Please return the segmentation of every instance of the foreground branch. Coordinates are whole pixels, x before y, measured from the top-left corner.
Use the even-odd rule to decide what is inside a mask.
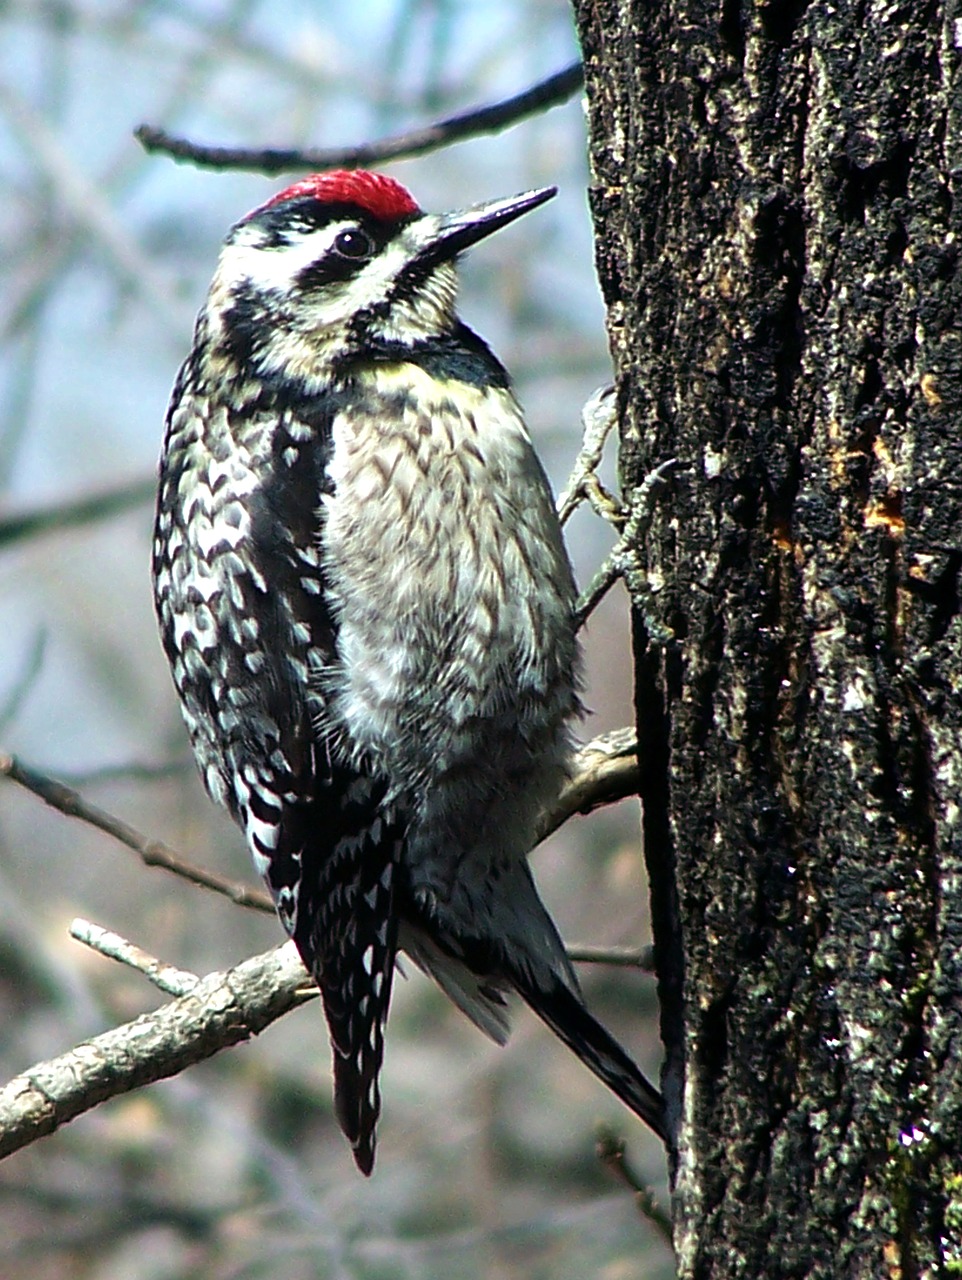
[[[201,980],[197,975],[164,962],[115,932],[78,917],[72,921],[68,932],[73,938],[108,958],[113,959],[140,972],[154,985],[167,994],[180,997],[194,991]]]
[[[575,814],[587,814],[597,809],[637,794],[638,780],[637,737],[633,729],[624,728],[599,736],[583,746],[575,753],[571,775],[554,804],[544,814],[537,836],[538,843],[552,833]]]
[[[229,1046],[251,1038],[295,1006],[316,995],[292,942],[250,959],[225,972],[214,972],[201,979],[192,991],[152,1012],[85,1042],[57,1058],[35,1065],[0,1090],[0,1159],[112,1097],[171,1076]]]
[[[200,166],[219,169],[243,169],[271,176],[287,171],[362,167],[425,154],[468,138],[496,133],[536,113],[565,102],[582,88],[583,72],[580,62],[576,62],[513,97],[448,117],[428,126],[373,142],[344,148],[237,148],[201,145],[146,124],[135,129],[135,135],[147,152],[162,152],[177,160],[188,161]]]

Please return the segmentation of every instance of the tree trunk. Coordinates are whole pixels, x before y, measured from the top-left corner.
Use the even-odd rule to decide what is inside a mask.
[[[642,793],[666,1054],[665,1088],[678,1133],[672,1164],[675,1237],[680,1277],[890,1279],[962,1275],[962,661],[959,581],[962,570],[962,272],[959,265],[962,13],[953,3],[772,0],[575,0],[586,64],[598,262],[622,411],[622,479],[627,492],[668,456],[681,460],[639,553],[654,594],[634,593],[637,720],[645,759]]]

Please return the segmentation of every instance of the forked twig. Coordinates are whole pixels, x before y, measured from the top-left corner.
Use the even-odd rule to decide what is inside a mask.
[[[672,1245],[671,1219],[658,1203],[653,1191],[633,1169],[625,1157],[625,1141],[608,1129],[601,1129],[598,1135],[596,1149],[600,1160],[633,1194],[640,1211],[670,1246]]]
[[[198,976],[161,961],[120,935],[79,917],[70,922],[69,933],[73,938],[101,954],[139,971],[154,985],[167,994],[182,996],[193,990],[201,980]]]
[[[58,1057],[35,1064],[0,1090],[0,1159],[110,1098],[174,1075],[228,1047],[251,1038],[289,1010],[318,994],[307,976],[293,943],[288,944],[254,957],[229,970],[204,975],[189,992],[148,1013],[82,1043]]]

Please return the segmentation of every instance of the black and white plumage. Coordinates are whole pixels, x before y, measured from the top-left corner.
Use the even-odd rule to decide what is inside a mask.
[[[534,887],[526,860],[540,815],[564,781],[571,748],[569,724],[578,711],[573,582],[551,496],[503,367],[454,313],[458,252],[551,196],[544,190],[445,216],[424,214],[401,185],[386,177],[361,172],[315,175],[285,190],[237,224],[230,233],[169,407],[156,520],[153,572],[162,636],[207,791],[239,822],[284,923],[320,988],[333,1043],[336,1113],[364,1173],[373,1167],[383,1038],[396,952],[403,948],[483,1030],[502,1043],[508,1032],[505,992],[514,989],[631,1108],[663,1135],[661,1099],[610,1035],[587,1012],[561,940]]]

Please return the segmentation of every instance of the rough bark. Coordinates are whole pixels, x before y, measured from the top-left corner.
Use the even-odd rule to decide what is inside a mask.
[[[951,3],[575,0],[586,65],[598,261],[621,404],[623,481],[629,489],[667,456],[686,463],[660,505],[641,554],[656,594],[635,599],[637,718],[644,763],[642,785],[666,1057],[665,1088],[677,1119],[673,1216],[681,1277],[902,1278],[962,1275],[962,699],[959,578],[962,567],[962,275],[958,258],[962,11]],[[651,620],[674,631],[663,645]]]

